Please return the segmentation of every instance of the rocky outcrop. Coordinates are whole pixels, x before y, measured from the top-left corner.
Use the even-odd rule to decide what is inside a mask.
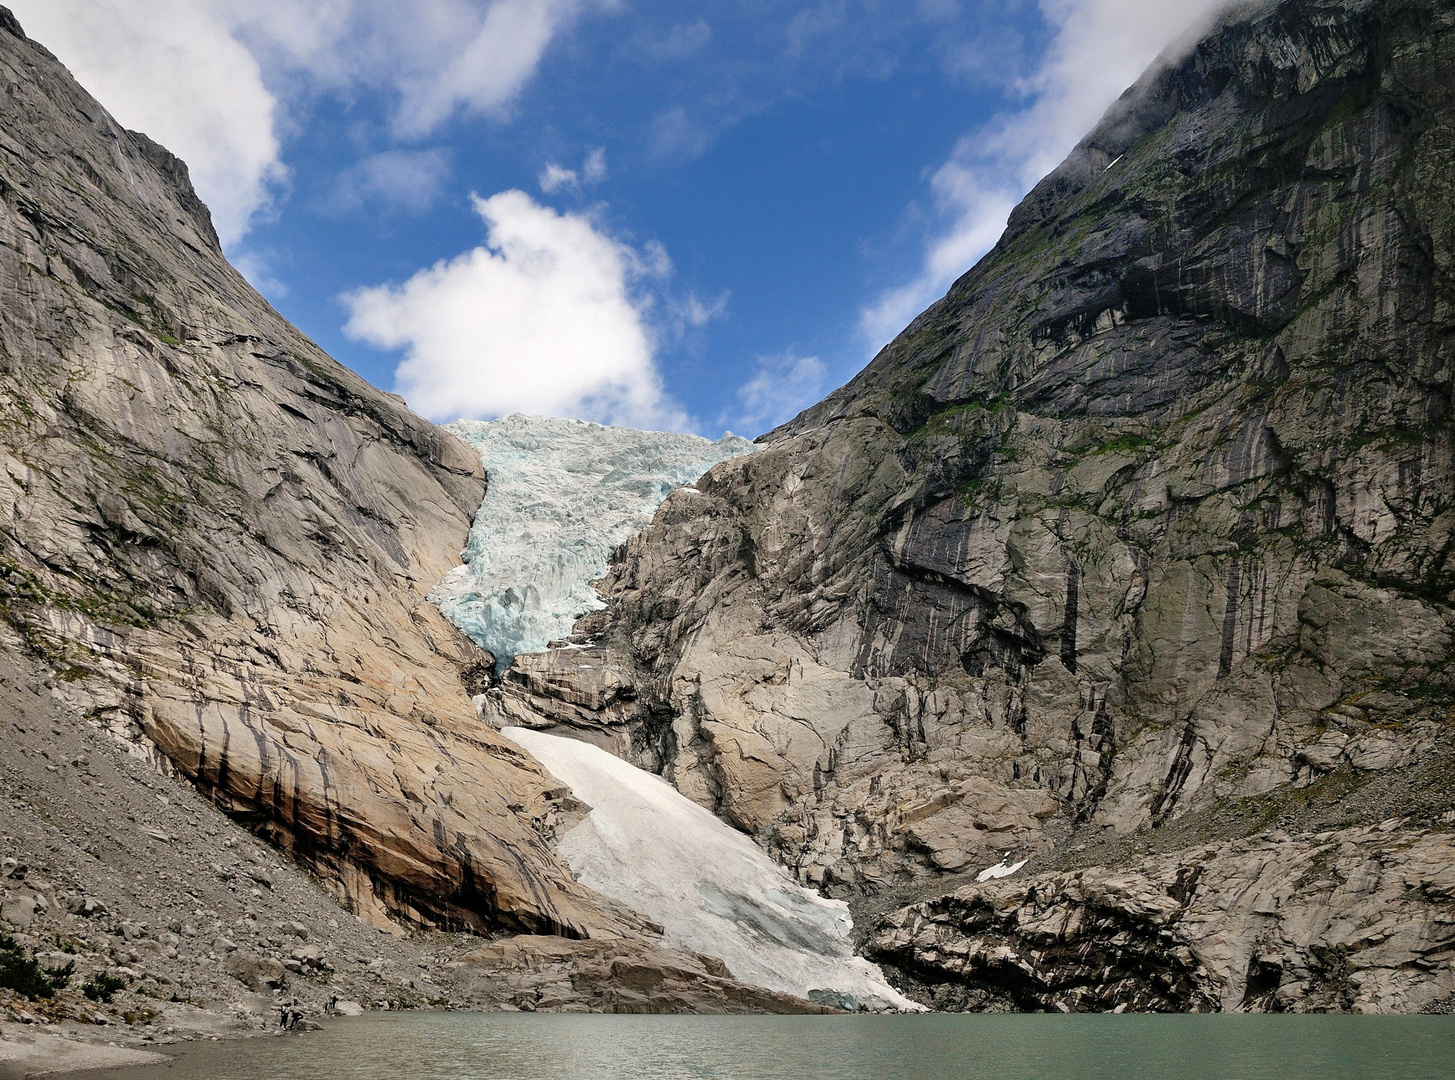
[[[16,993],[16,971],[0,962],[0,1075],[6,1075],[5,1038],[17,1034],[12,1022],[65,1024],[68,1035],[112,1045],[279,1033],[279,1004],[294,1001],[308,1019],[326,1016],[331,998],[342,1008],[527,1009],[537,1011],[824,1012],[830,1009],[741,982],[721,960],[671,947],[657,927],[626,937],[573,938],[522,933],[495,938],[431,931],[383,933],[340,908],[312,876],[238,825],[180,775],[167,777],[96,725],[84,722],[55,690],[55,677],[24,658],[0,651],[0,932],[44,968],[73,966],[70,981],[50,998]],[[0,939],[0,961],[15,956]]]
[[[470,450],[337,364],[286,322],[228,265],[183,164],[144,136],[123,130],[6,11],[0,21],[0,454],[0,605],[6,648],[39,656],[59,675],[58,692],[198,786],[228,812],[294,854],[361,914],[381,922],[390,914],[418,924],[586,935],[621,927],[553,856],[547,842],[565,792],[518,749],[478,723],[458,674],[480,654],[423,599],[457,559],[485,480]]]
[[[720,959],[695,954],[665,953],[643,944],[573,940],[555,936],[516,935],[464,955],[455,965],[457,977],[482,1005],[509,1010],[576,1012],[737,1014],[753,1013],[830,1014],[841,1010],[737,981]]]
[[[1348,789],[1447,754],[1455,626],[1449,553],[1455,511],[1451,379],[1455,252],[1455,15],[1432,0],[1287,0],[1235,9],[1201,44],[1149,72],[1015,212],[998,246],[845,387],[662,506],[650,528],[624,546],[600,586],[610,606],[579,621],[573,650],[520,658],[487,697],[486,717],[574,731],[659,772],[757,839],[806,880],[874,908],[1018,852],[1036,870],[1103,836],[1166,835],[1182,821],[1246,800],[1331,786]],[[1360,994],[1321,989],[1314,951],[1369,924],[1351,893],[1272,862],[1299,905],[1330,905],[1328,924],[1309,914],[1251,997],[1244,994],[1256,920],[1227,929],[1218,946],[1187,932],[1188,961],[1145,961],[1166,928],[1150,915],[1113,911],[1099,935],[1132,935],[1101,968],[1054,977],[1036,964],[1006,996],[1020,1006],[1269,1007],[1273,1001],[1414,1008],[1438,981]],[[1000,885],[945,904],[946,934],[972,953],[1036,949],[1042,909],[1101,926],[1070,880],[1037,878],[1036,898],[1003,913],[1019,886]],[[1392,842],[1412,843],[1450,807],[1447,795],[1401,801],[1397,791],[1364,826],[1395,818]],[[932,968],[928,908],[906,915],[880,947]],[[1187,854],[1138,869],[1137,895],[1162,896]],[[1414,892],[1410,918],[1441,918],[1433,894]],[[1390,938],[1409,972],[1429,956]],[[1258,830],[1242,822],[1209,842],[1229,845]],[[1328,842],[1289,840],[1316,863]]]
[[[902,966],[904,976],[928,999],[948,1009],[1210,1011],[1215,1010],[1417,1012],[1448,1000],[1455,990],[1455,840],[1448,831],[1408,830],[1396,819],[1382,825],[1298,836],[1276,831],[1236,842],[1205,845],[1119,867],[1099,867],[971,886],[897,911],[884,919],[870,946],[877,958]]]

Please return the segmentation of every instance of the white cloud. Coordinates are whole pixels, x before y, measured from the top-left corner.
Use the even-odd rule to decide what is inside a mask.
[[[590,152],[583,164],[582,175],[584,182],[593,184],[601,182],[605,178],[607,171],[604,148],[599,147]]]
[[[938,219],[948,224],[927,243],[920,272],[910,281],[883,293],[861,311],[861,331],[877,350],[990,249],[998,238],[1013,207],[1038,180],[1057,165],[1121,93],[1173,42],[1187,42],[1228,0],[1041,0],[1041,12],[1057,33],[1035,73],[1017,88],[1027,97],[1027,106],[962,137],[952,156],[931,175],[930,186]]]
[[[391,128],[398,139],[423,139],[456,115],[484,113],[501,118],[535,71],[550,41],[588,10],[616,10],[619,0],[415,0],[407,5],[385,0],[8,0],[27,32],[52,50],[125,127],[143,131],[187,162],[200,197],[208,204],[225,245],[236,245],[288,175],[279,157],[282,134],[292,121],[282,105],[322,93],[382,92],[392,99]]]
[[[541,172],[538,177],[539,186],[544,193],[551,194],[563,188],[579,188],[580,178],[575,170],[565,168],[551,161]]]
[[[605,153],[604,148],[597,148],[589,153],[580,170],[569,169],[550,161],[538,176],[538,183],[544,193],[550,194],[564,188],[578,190],[584,185],[598,184],[606,175]]]
[[[660,112],[651,123],[650,143],[653,153],[660,157],[681,156],[690,158],[700,155],[708,146],[710,139],[709,132],[700,124],[689,118],[685,109],[679,106]]]
[[[693,327],[700,327],[726,313],[731,293],[725,291],[712,299],[704,301],[694,293],[689,293],[680,306],[684,323]]]
[[[9,0],[27,33],[50,48],[123,126],[146,133],[187,162],[195,187],[210,209],[224,244],[235,243],[247,230],[253,215],[267,203],[271,187],[284,178],[275,128],[275,100],[265,86],[259,64],[209,4],[175,0]]]
[[[416,213],[427,211],[439,195],[450,170],[448,154],[439,149],[422,151],[389,150],[368,157],[341,173],[335,180],[332,191],[318,204],[324,212],[347,214],[369,204]]]
[[[352,312],[345,333],[358,340],[406,353],[396,372],[397,385],[413,408],[432,418],[491,417],[516,412],[572,416],[644,427],[684,428],[688,418],[663,394],[648,317],[649,300],[638,291],[643,279],[663,272],[665,252],[639,252],[606,234],[585,216],[558,213],[517,190],[474,201],[488,228],[487,244],[413,275],[405,284],[364,288],[344,298]]]
[[[234,266],[258,291],[271,300],[277,301],[286,298],[289,294],[289,289],[274,271],[273,264],[275,255],[272,251],[264,252],[249,250],[237,254],[231,258]]]
[[[675,25],[661,36],[645,31],[637,34],[629,44],[630,51],[641,59],[649,61],[672,62],[686,60],[702,50],[712,40],[711,26],[703,19],[699,18],[695,22]]]
[[[395,121],[397,131],[406,138],[428,135],[456,112],[485,112],[499,110],[513,98],[534,71],[548,43],[559,29],[573,21],[582,6],[577,0],[493,0],[478,19],[464,18],[464,46],[451,54],[446,49],[441,67],[426,66],[408,73],[399,83],[402,95]]]
[[[826,367],[818,357],[811,356],[801,357],[786,353],[776,356],[760,357],[756,363],[753,377],[737,390],[739,410],[736,418],[729,422],[741,433],[758,433],[769,430],[790,419],[803,409],[817,402],[825,390]]]

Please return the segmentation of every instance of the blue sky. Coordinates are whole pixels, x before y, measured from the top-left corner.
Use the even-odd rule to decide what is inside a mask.
[[[745,0],[670,4],[651,0],[125,0],[10,0],[26,31],[52,49],[124,125],[146,131],[187,160],[232,258],[286,316],[343,362],[436,420],[529,411],[718,434],[725,428],[756,436],[841,383],[992,244],[1010,208],[1163,48],[1196,34],[1215,0]]]

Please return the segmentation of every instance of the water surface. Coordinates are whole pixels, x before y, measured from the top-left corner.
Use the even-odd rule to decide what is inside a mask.
[[[330,1022],[325,1031],[304,1035],[197,1046],[171,1067],[110,1072],[111,1080],[568,1080],[989,1080],[1414,1080],[1455,1077],[1455,1018],[1328,1016],[973,1016],[745,1017],[411,1013]]]

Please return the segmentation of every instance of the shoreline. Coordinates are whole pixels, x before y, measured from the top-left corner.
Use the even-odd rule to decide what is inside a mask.
[[[316,1028],[291,1032],[258,1029],[205,1033],[163,1040],[115,1039],[87,1038],[84,1029],[69,1030],[63,1025],[41,1025],[0,1022],[0,1080],[62,1077],[70,1080],[109,1077],[125,1080],[129,1077],[145,1077],[212,1048],[227,1044],[311,1034],[340,1018],[327,1018]],[[400,1012],[426,1012],[445,1010],[400,1010]],[[44,1067],[59,1060],[59,1067]]]

